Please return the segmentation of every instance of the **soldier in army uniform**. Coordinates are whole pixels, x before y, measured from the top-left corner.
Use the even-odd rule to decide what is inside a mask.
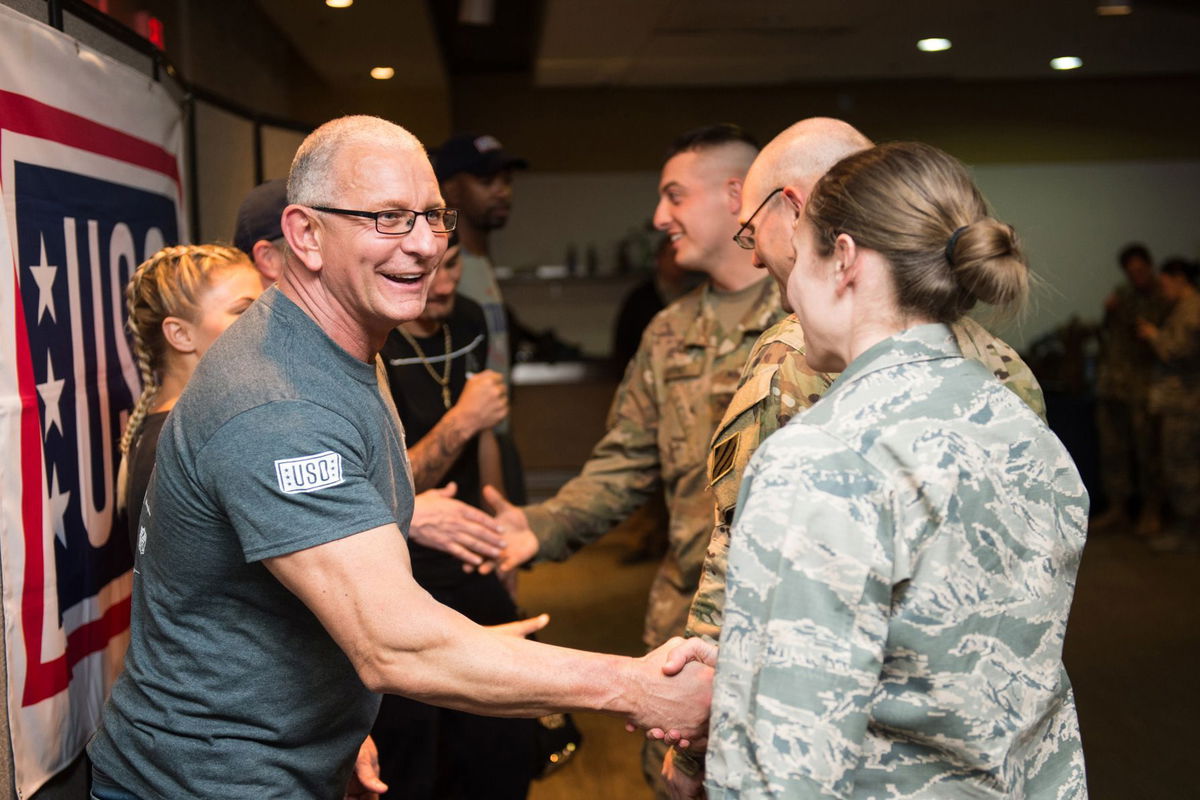
[[[706,274],[705,282],[660,312],[649,325],[617,391],[609,416],[608,429],[579,476],[571,480],[549,502],[517,509],[492,492],[487,494],[510,538],[500,567],[507,570],[531,557],[560,560],[602,535],[640,506],[653,493],[665,490],[669,516],[669,547],[650,589],[644,636],[648,648],[682,634],[711,531],[712,503],[706,487],[707,442],[731,399],[753,342],[782,315],[778,287],[752,266],[750,255],[732,242],[741,203],[742,181],[758,150],[736,126],[720,125],[689,132],[675,143],[663,168],[654,224],[669,236],[679,266]],[[665,748],[648,742],[647,777],[664,796],[660,773]]]
[[[725,612],[709,737],[706,785],[709,798],[812,797],[1086,797],[1085,772],[1073,696],[1062,662],[1063,639],[1087,523],[1088,497],[1070,455],[1037,415],[981,365],[963,356],[948,325],[978,301],[1017,307],[1028,294],[1028,273],[1011,227],[989,217],[984,201],[960,163],[929,145],[899,143],[876,147],[841,160],[816,186],[796,227],[787,295],[806,333],[806,359],[817,372],[842,372],[821,400],[763,443],[748,465],[732,533]],[[693,658],[714,661],[714,646],[694,638],[668,658],[667,669]]]
[[[1165,316],[1166,306],[1159,292],[1150,253],[1143,244],[1130,244],[1120,252],[1119,262],[1126,280],[1106,298],[1096,385],[1096,420],[1107,511],[1092,521],[1095,529],[1127,525],[1130,502],[1137,497],[1142,507],[1135,531],[1140,535],[1151,536],[1158,532],[1160,496],[1154,430],[1149,411],[1149,388],[1156,358],[1149,344],[1137,335],[1140,321],[1160,326]]]
[[[715,643],[722,624],[730,524],[745,467],[761,442],[819,399],[838,376],[816,371],[806,363],[804,333],[796,317],[790,314],[761,336],[748,359],[742,381],[714,436],[708,467],[716,507],[716,518],[699,585],[689,613],[686,636],[703,636]],[[829,167],[843,156],[871,147],[870,141],[848,124],[834,119],[816,118],[801,121],[786,130],[764,148],[747,175],[741,219],[746,220],[738,237],[739,244],[753,248],[755,264],[768,270],[780,285],[785,287],[796,257],[790,241],[793,228],[814,185]],[[1035,377],[1015,351],[972,319],[964,318],[950,326],[964,355],[980,362],[1045,418],[1044,399]],[[672,752],[663,767],[683,796],[699,789],[702,767],[700,754]],[[792,310],[785,296],[781,298],[786,310]]]
[[[1200,293],[1195,285],[1197,265],[1176,259],[1165,264],[1160,273],[1161,295],[1170,306],[1169,315],[1161,327],[1144,320],[1139,323],[1138,336],[1150,345],[1157,359],[1149,391],[1149,410],[1158,427],[1161,456],[1162,483],[1173,518],[1168,529],[1151,540],[1151,547],[1161,551],[1184,550],[1196,551],[1200,545]]]

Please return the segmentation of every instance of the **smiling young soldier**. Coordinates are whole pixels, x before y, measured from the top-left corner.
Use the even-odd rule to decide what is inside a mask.
[[[581,472],[546,503],[518,509],[493,496],[498,518],[511,533],[502,565],[508,568],[536,554],[540,559],[561,559],[603,534],[639,507],[651,494],[665,490],[669,517],[669,547],[650,589],[643,641],[651,648],[682,632],[711,529],[712,506],[705,474],[708,438],[729,402],[754,340],[782,315],[777,286],[752,266],[751,255],[732,242],[742,201],[742,180],[758,149],[736,125],[715,125],[686,133],[675,142],[663,167],[654,224],[669,236],[679,266],[705,274],[704,283],[663,310],[651,322],[614,398],[607,431]],[[654,742],[645,757],[647,777],[664,794],[659,770],[665,750]]]

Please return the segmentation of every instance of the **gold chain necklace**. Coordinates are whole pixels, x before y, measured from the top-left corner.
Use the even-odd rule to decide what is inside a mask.
[[[398,330],[415,351],[418,357],[428,374],[441,386],[443,402],[445,409],[449,410],[451,406],[450,375],[451,371],[451,336],[448,324],[443,323],[442,327],[444,340],[444,353],[445,357],[442,375],[440,375],[434,370],[417,340],[406,330],[402,326]]]

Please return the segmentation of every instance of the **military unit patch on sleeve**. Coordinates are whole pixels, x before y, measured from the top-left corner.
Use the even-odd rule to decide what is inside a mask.
[[[711,460],[710,475],[710,485],[714,485],[732,469],[734,465],[738,447],[739,433],[734,433],[720,441],[713,447]]]

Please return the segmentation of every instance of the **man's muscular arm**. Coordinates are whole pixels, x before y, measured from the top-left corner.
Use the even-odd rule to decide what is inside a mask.
[[[392,524],[264,561],[269,570],[311,609],[351,661],[364,684],[373,691],[402,694],[421,701],[471,712],[500,716],[535,716],[561,710],[597,710],[624,716],[637,725],[678,731],[684,739],[696,738],[706,729],[713,671],[709,666],[692,664],[677,675],[668,677],[663,666],[681,640],[674,640],[639,659],[564,649],[482,628],[456,612],[439,604],[412,579],[407,547],[398,527]]]

